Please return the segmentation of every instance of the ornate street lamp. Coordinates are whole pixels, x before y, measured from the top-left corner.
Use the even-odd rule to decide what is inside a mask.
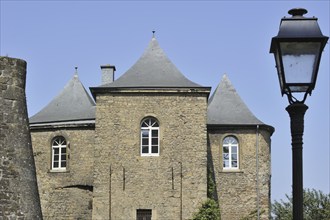
[[[281,89],[282,96],[286,94],[289,101],[289,105],[286,109],[289,114],[291,122],[292,149],[293,183],[293,220],[303,220],[303,172],[302,151],[304,123],[304,115],[308,107],[304,103],[309,93],[310,96],[315,86],[322,52],[327,42],[328,37],[323,35],[317,22],[317,18],[307,18],[302,16],[308,12],[305,8],[290,9],[288,13],[293,16],[289,18],[282,18],[279,30],[278,35],[272,38],[270,53],[274,53],[275,60]],[[293,93],[302,93],[304,97],[300,100],[293,96]]]

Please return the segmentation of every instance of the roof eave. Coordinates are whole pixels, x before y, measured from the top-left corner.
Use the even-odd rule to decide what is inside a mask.
[[[207,97],[209,96],[211,89],[211,87],[203,87],[199,86],[193,87],[181,87],[183,86],[177,87],[163,86],[153,87],[147,86],[149,87],[138,86],[136,87],[90,87],[90,90],[92,94],[94,99],[96,100],[96,95],[98,94],[111,93],[144,93],[142,92],[151,93],[202,93],[207,93]]]
[[[207,129],[210,130],[222,130],[235,129],[239,128],[244,129],[256,129],[258,126],[259,128],[260,129],[265,130],[269,132],[271,136],[274,133],[275,129],[274,127],[266,124],[207,124]]]
[[[79,128],[83,127],[88,128],[94,128],[95,126],[95,118],[91,118],[93,119],[74,120],[62,121],[55,121],[43,122],[31,123],[29,124],[30,130],[43,130],[61,128]]]

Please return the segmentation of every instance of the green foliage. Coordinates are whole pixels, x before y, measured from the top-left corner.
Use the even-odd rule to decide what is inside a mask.
[[[207,174],[207,195],[208,199],[203,203],[198,212],[194,214],[193,220],[219,220],[221,219],[220,215],[220,211],[218,203],[214,198],[215,197],[214,195],[216,188],[213,178],[213,174],[212,170],[208,165]]]
[[[304,200],[303,204],[304,214],[304,220],[330,220],[330,194],[325,194],[320,191],[307,189],[308,190],[304,190]],[[286,202],[282,200],[279,202],[276,200],[272,206],[273,220],[289,220],[293,219],[292,214],[292,196],[290,197],[286,195],[287,201]]]
[[[288,220],[293,219],[292,214],[292,197],[289,197],[287,194],[285,195],[288,201],[289,202],[286,202],[282,200],[279,202],[275,200],[274,204],[272,204],[272,212],[274,215],[273,219],[276,220],[281,220],[279,219]]]
[[[215,200],[208,198],[202,205],[202,206],[199,210],[199,212],[194,215],[193,220],[220,220],[220,212],[218,204]]]

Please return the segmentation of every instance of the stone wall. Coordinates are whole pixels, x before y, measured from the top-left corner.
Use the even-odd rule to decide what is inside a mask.
[[[31,128],[31,134],[35,159],[37,170],[38,187],[39,187],[42,211],[45,219],[91,219],[92,211],[93,174],[93,156],[95,136],[94,130],[94,126],[84,127],[67,127],[66,126],[50,129],[37,127]],[[67,142],[67,156],[68,164],[65,172],[57,172],[51,170],[51,142],[55,136],[62,136],[66,138]]]
[[[218,199],[220,207],[222,220],[238,220],[249,215],[249,214],[257,211],[258,198],[257,187],[258,185],[259,195],[259,203],[260,219],[269,219],[270,215],[270,179],[271,175],[270,158],[270,137],[272,132],[267,130],[261,129],[257,143],[256,127],[255,129],[251,128],[231,128],[208,129],[210,160],[214,175],[216,187],[216,196]],[[222,140],[229,135],[235,136],[239,142],[239,170],[223,170],[222,159]],[[256,142],[258,145],[258,167],[259,172],[257,185],[257,171]]]
[[[22,60],[6,57],[0,57],[0,148],[0,219],[41,219],[42,217],[40,206],[34,162],[31,143],[31,139],[29,131],[25,92],[26,66],[26,62]]]
[[[96,125],[96,137],[94,177],[93,219],[110,219],[114,220],[127,219],[136,219],[136,209],[152,209],[152,218],[161,220],[176,219],[190,219],[207,197],[207,145],[206,122],[207,96],[209,91],[197,92],[159,91],[153,90],[149,91],[124,92],[103,94],[97,94]],[[140,156],[140,122],[147,116],[155,117],[159,121],[160,129],[160,155],[152,157],[148,156]]]

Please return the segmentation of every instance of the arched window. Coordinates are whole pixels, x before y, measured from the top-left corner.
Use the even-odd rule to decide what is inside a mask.
[[[57,136],[59,137],[55,137],[52,142],[52,170],[66,170],[67,164],[67,143],[65,138],[61,136]]]
[[[154,118],[150,117],[143,119],[141,123],[141,156],[159,156],[159,125],[158,121]]]
[[[238,169],[239,167],[239,146],[238,141],[235,137],[231,136],[227,136],[223,141],[223,164],[223,169]]]

